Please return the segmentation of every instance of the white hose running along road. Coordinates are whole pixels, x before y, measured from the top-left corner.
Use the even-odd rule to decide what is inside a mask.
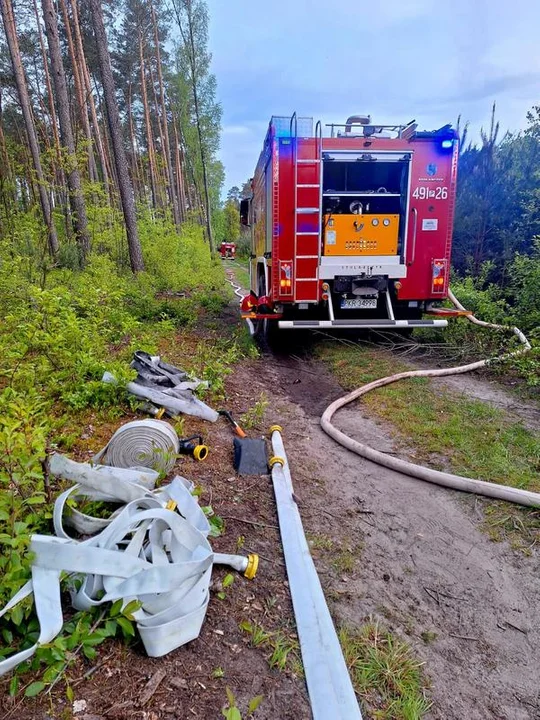
[[[373,462],[398,472],[432,483],[458,490],[507,501],[526,506],[540,507],[540,494],[516,488],[439,471],[405,461],[376,450],[349,437],[333,425],[332,418],[339,409],[371,391],[406,378],[421,377],[439,377],[467,373],[500,361],[526,353],[532,348],[524,334],[516,327],[505,326],[484,322],[471,315],[467,315],[468,320],[475,324],[494,329],[511,331],[517,336],[523,347],[518,350],[496,358],[492,358],[456,367],[440,369],[409,371],[400,373],[374,381],[362,386],[333,402],[324,412],[321,418],[322,430],[347,449]],[[457,309],[465,312],[465,309],[449,289],[448,296]]]
[[[304,532],[300,515],[294,494],[291,475],[279,426],[272,426],[271,431],[274,456],[270,462],[284,556],[297,628],[313,720],[363,720],[343,654]]]

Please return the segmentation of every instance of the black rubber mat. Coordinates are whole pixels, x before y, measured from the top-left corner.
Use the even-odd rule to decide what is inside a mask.
[[[246,475],[264,475],[269,473],[266,446],[264,439],[238,438],[234,438],[233,442],[234,448],[234,458],[233,462],[234,468],[239,474]]]

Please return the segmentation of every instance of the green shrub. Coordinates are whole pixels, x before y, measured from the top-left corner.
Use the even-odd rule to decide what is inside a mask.
[[[79,270],[78,251],[61,237],[62,252],[54,268],[43,252],[46,238],[34,213],[17,214],[11,239],[0,243],[0,341],[0,549],[0,608],[30,576],[30,559],[27,552],[32,533],[50,533],[53,493],[47,486],[43,469],[48,445],[61,440],[62,417],[87,408],[122,407],[126,404],[125,383],[135,375],[128,365],[135,348],[156,352],[159,341],[174,333],[176,326],[193,324],[200,313],[217,313],[230,298],[220,261],[212,262],[200,228],[188,224],[180,235],[169,221],[142,217],[139,228],[147,270],[134,277],[128,269],[124,231],[116,210],[89,203],[89,224],[93,250],[83,271]],[[39,649],[29,665],[20,665],[12,679],[10,693],[18,692],[20,674],[47,665],[44,676],[26,688],[26,695],[34,695],[62,675],[74,656],[75,647],[92,660],[95,646],[113,634],[133,635],[129,614],[114,607],[108,616],[76,613],[53,643]],[[211,345],[202,341],[188,367],[212,382],[214,394],[223,395],[223,379],[241,353],[235,342],[217,339]],[[37,640],[38,625],[29,602],[24,602],[0,620],[0,632],[5,644],[0,656]],[[100,382],[106,369],[118,379],[117,385]]]

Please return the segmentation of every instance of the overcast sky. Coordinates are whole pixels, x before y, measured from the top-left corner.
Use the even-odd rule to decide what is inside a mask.
[[[370,113],[374,121],[393,123],[416,119],[421,129],[432,129],[456,120],[458,114],[469,121],[474,135],[489,122],[491,104],[496,101],[502,128],[516,130],[526,126],[526,111],[534,104],[540,104],[540,0],[454,0],[448,3],[432,0],[230,0],[207,0],[210,13],[210,45],[223,113],[222,158],[226,171],[226,188],[240,184],[253,173],[271,114],[290,115],[293,111],[329,122],[342,122],[353,113]]]

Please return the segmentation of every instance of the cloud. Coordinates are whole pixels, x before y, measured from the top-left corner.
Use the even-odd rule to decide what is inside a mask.
[[[349,3],[328,4],[328,0],[273,0],[272,4],[239,0],[208,0],[211,20],[210,42],[219,95],[224,111],[224,129],[221,156],[227,170],[227,185],[239,184],[253,173],[271,115],[290,115],[294,110],[327,122],[341,122],[352,113],[370,113],[378,122],[405,122],[415,117],[421,127],[434,128],[455,120],[459,114],[476,127],[488,123],[492,101],[496,100],[502,129],[523,127],[527,110],[539,100],[540,70],[537,35],[540,24],[540,4],[529,0],[513,0],[511,8],[499,0],[456,0],[449,6],[433,0],[386,0],[381,4]]]
[[[445,105],[450,105],[463,102],[494,99],[498,96],[506,94],[510,94],[514,96],[519,95],[520,91],[531,89],[533,92],[540,88],[540,72],[527,72],[511,75],[504,75],[492,77],[487,76],[479,82],[473,82],[473,84],[455,95],[444,99]]]
[[[247,126],[243,125],[227,125],[222,128],[222,134],[224,135],[241,136],[245,135],[250,134],[250,130]]]

